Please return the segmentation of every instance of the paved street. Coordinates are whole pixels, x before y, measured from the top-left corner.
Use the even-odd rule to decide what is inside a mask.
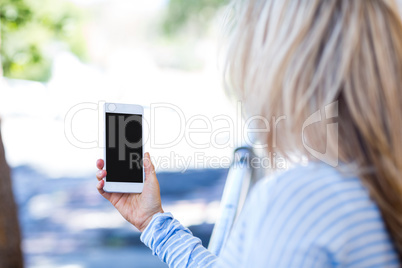
[[[135,228],[125,221],[113,207],[97,193],[95,186],[96,182],[95,178],[49,178],[39,173],[29,166],[20,166],[13,169],[13,177],[14,189],[19,208],[20,221],[24,239],[23,245],[27,267],[66,267],[71,268],[94,267],[167,267],[156,257],[151,255],[151,251],[142,244],[139,239],[140,234]],[[161,188],[162,200],[165,211],[170,211],[197,236],[207,245],[219,207],[219,202],[223,189],[224,180],[227,171],[222,169],[213,170],[191,170],[184,173],[158,173]]]

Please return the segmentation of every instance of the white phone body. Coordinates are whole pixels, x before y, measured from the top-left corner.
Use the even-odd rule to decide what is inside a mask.
[[[104,166],[107,172],[108,165],[107,164],[107,148],[106,133],[107,129],[106,120],[106,114],[108,113],[134,115],[141,115],[141,125],[143,125],[143,115],[144,111],[142,106],[133,104],[109,103],[105,103],[104,106],[104,141],[105,146],[104,153]],[[124,182],[116,181],[114,180],[119,178],[114,178],[113,181],[108,180],[108,174],[106,174],[104,187],[103,189],[107,192],[132,193],[141,193],[143,189],[143,185],[145,176],[143,165],[143,161],[141,161],[142,169],[142,179],[135,178],[136,182]],[[144,159],[143,136],[143,127],[141,127],[141,136],[142,156],[142,160]],[[122,179],[128,179],[126,178],[120,178]]]

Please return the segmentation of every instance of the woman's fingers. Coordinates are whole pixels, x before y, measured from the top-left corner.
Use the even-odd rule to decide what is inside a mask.
[[[103,169],[104,165],[104,161],[102,159],[98,159],[96,162],[96,165],[98,169]]]
[[[96,165],[99,170],[96,172],[96,176],[99,181],[96,187],[97,187],[99,193],[106,199],[110,201],[111,195],[111,193],[106,192],[103,190],[104,184],[105,183],[103,179],[105,176],[106,178],[106,170],[103,170],[104,165],[104,161],[102,159],[98,159],[96,162]]]
[[[107,174],[106,170],[103,170],[101,169],[96,172],[96,176],[98,180],[102,180],[105,176],[106,178],[106,172]]]
[[[103,170],[104,165],[104,161],[102,159],[98,159],[96,162],[96,165],[99,170],[96,172],[96,176],[98,180],[102,180],[105,176],[106,178],[106,170]]]
[[[104,185],[104,181],[102,180],[100,180],[97,185],[98,192],[106,199],[110,201],[111,193],[105,192],[103,189]]]

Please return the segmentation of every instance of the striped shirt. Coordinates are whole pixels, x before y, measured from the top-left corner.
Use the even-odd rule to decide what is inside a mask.
[[[326,165],[317,163],[306,166],[298,166],[269,179],[265,179],[256,184],[231,232],[228,242],[218,258],[202,246],[200,239],[196,238],[169,213],[156,214],[141,236],[141,240],[163,261],[171,267],[332,267],[399,267],[398,257],[377,206],[370,198],[367,190],[356,176],[347,176],[336,169]]]

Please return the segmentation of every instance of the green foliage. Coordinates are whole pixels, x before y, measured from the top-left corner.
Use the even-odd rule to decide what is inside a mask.
[[[223,6],[229,2],[228,0],[170,0],[168,6],[167,13],[163,22],[163,29],[165,34],[169,36],[175,35],[187,25],[190,24],[194,25],[197,31],[202,31],[207,26],[210,21],[214,16],[219,8]]]
[[[203,56],[200,57],[196,50],[201,41],[210,38],[209,34],[213,34],[212,27],[212,21],[217,15],[218,11],[231,0],[169,0],[168,5],[162,17],[161,21],[158,25],[162,33],[155,37],[156,40],[164,50],[163,57],[157,59],[158,64],[165,67],[189,71],[193,71],[202,69],[205,62]]]
[[[81,26],[83,21],[82,11],[75,6],[72,2],[61,0],[1,0],[0,4],[1,40],[1,45],[0,50],[4,75],[11,78],[45,81],[50,77],[51,73],[52,57],[55,52],[62,50],[70,50],[81,58],[85,56],[85,44]]]

